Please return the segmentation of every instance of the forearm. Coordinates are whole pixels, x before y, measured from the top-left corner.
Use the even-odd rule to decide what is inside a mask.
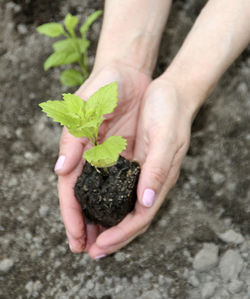
[[[250,1],[244,0],[210,0],[204,8],[199,16],[176,57],[162,77],[172,80],[175,80],[184,94],[187,96],[187,100],[193,109],[197,111],[213,88],[221,76],[224,72],[243,50],[248,44],[250,40]]]
[[[106,0],[105,4],[103,25],[99,41],[95,63],[95,69],[99,69],[106,65],[116,62],[121,62],[131,66],[139,70],[151,75],[156,62],[158,49],[161,37],[171,5],[171,0],[113,0]]]

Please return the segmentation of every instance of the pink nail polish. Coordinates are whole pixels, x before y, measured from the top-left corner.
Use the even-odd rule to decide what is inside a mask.
[[[106,254],[101,254],[103,255],[99,255],[95,257],[95,260],[98,260],[106,256]]]
[[[59,157],[55,165],[55,166],[54,170],[57,171],[61,169],[62,168],[66,157],[64,156],[59,156]]]
[[[144,206],[147,207],[151,207],[153,205],[155,198],[155,192],[151,189],[146,189],[144,192],[142,201]]]

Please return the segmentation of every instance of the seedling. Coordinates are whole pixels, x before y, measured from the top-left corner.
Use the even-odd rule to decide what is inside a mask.
[[[86,34],[89,28],[96,19],[102,14],[101,9],[91,14],[80,28],[80,37],[78,37],[75,30],[76,26],[79,22],[79,20],[76,16],[72,16],[70,13],[65,17],[64,22],[64,26],[60,23],[53,22],[44,24],[36,28],[38,32],[52,38],[63,36],[66,38],[53,43],[53,47],[54,51],[47,59],[44,64],[44,70],[46,71],[53,67],[74,64],[78,64],[78,69],[70,68],[63,71],[60,76],[60,80],[62,84],[69,87],[78,86],[82,84],[89,76],[88,63],[88,55],[87,51],[90,45],[90,41],[87,39]]]
[[[120,136],[112,136],[107,139],[101,144],[98,143],[98,130],[104,120],[104,115],[111,113],[117,105],[118,99],[117,82],[113,82],[102,87],[92,95],[89,97],[88,102],[73,94],[63,94],[63,101],[50,101],[44,102],[39,105],[45,113],[55,121],[66,127],[73,136],[78,137],[87,137],[94,147],[84,152],[84,157],[92,166],[104,168],[114,165],[117,161],[121,152],[126,148],[126,140]]]

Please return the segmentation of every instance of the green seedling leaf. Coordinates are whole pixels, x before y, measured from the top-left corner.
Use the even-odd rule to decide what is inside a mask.
[[[53,47],[55,52],[65,51],[68,52],[72,52],[77,50],[77,46],[82,54],[83,53],[84,53],[89,46],[90,42],[88,40],[79,38],[67,38],[69,39],[60,40],[53,43]]]
[[[52,37],[58,37],[64,34],[64,30],[63,25],[59,23],[51,22],[52,23],[47,23],[39,26],[36,28],[38,32],[47,36]]]
[[[49,101],[42,103],[39,105],[45,113],[55,121],[66,127],[73,136],[78,137],[87,137],[92,143],[94,147],[84,153],[84,158],[95,167],[108,167],[113,165],[117,162],[119,155],[126,147],[126,140],[119,136],[111,136],[106,141],[101,144],[97,144],[98,134],[98,130],[104,119],[104,115],[113,112],[118,100],[117,87],[117,82],[114,82],[102,87],[90,97],[87,102],[75,95],[71,94],[63,94],[63,101]],[[82,75],[75,70],[69,69],[67,71],[70,78],[69,80],[73,79],[71,77]]]
[[[86,33],[87,32],[89,28],[92,24],[99,16],[103,14],[103,12],[104,11],[100,10],[98,11],[97,11],[91,14],[87,19],[84,24],[80,27],[80,31],[82,36],[85,37]]]
[[[69,12],[64,19],[65,26],[69,33],[73,36],[75,36],[75,32],[74,29],[76,25],[77,25],[79,21],[77,17],[76,16],[72,16]]]
[[[50,55],[47,59],[44,64],[44,69],[47,70],[53,67],[77,63],[82,74],[83,79],[80,80],[79,74],[70,72],[66,72],[60,75],[60,80],[62,84],[70,87],[79,85],[83,83],[83,81],[87,79],[89,75],[88,59],[88,55],[87,50],[90,44],[86,37],[86,33],[89,28],[94,21],[102,14],[102,11],[96,11],[89,16],[86,21],[81,27],[81,38],[77,37],[75,29],[79,21],[78,17],[68,13],[64,19],[64,25],[55,22],[47,23],[37,27],[37,31],[42,34],[46,35],[50,37],[58,37],[64,34],[64,39],[54,42],[53,46],[54,50],[54,53]]]
[[[75,62],[79,60],[80,59],[80,55],[79,54],[76,50],[72,49],[72,51],[57,51],[50,55],[47,59],[44,64],[44,68],[46,72],[49,68],[57,66],[70,64]]]
[[[66,86],[70,87],[77,86],[81,85],[83,83],[84,79],[81,73],[78,71],[74,69],[68,69],[64,71],[63,71],[60,76],[60,80],[63,85]]]
[[[71,134],[76,137],[86,137],[91,141],[93,145],[95,144],[96,136],[95,129],[97,126],[96,122],[94,119],[93,121],[85,122],[86,123],[81,122],[81,124],[77,126],[73,126],[69,128],[67,127],[70,133]]]
[[[53,47],[56,52],[65,51],[69,52],[74,50],[75,49],[74,40],[73,38],[67,38],[69,39],[60,40],[53,43]]]
[[[64,64],[65,59],[66,57],[66,53],[62,51],[60,52],[55,52],[49,56],[46,60],[44,64],[44,69],[46,72],[49,68],[57,66]]]
[[[52,117],[54,121],[59,123],[69,128],[76,126],[78,126],[80,122],[79,116],[75,114],[72,112],[70,112],[65,102],[61,101],[49,101],[41,103],[39,105],[42,109],[42,111],[46,113],[48,117]]]
[[[66,52],[65,58],[63,62],[64,65],[66,65],[79,61],[80,57],[80,54],[75,50],[71,52]]]
[[[63,95],[64,104],[66,105],[68,112],[73,113],[79,116],[80,116],[81,119],[84,119],[85,112],[86,106],[86,102],[81,98],[73,94],[67,93],[69,94],[63,94],[62,97]]]
[[[45,113],[55,121],[66,127],[73,136],[78,137],[88,137],[91,142],[95,142],[96,133],[98,129],[97,119],[90,120],[85,117],[86,102],[79,97],[75,95],[71,94],[63,94],[63,101],[50,101],[44,102],[39,105]]]
[[[101,144],[94,147],[84,152],[84,158],[92,165],[96,167],[109,167],[115,164],[117,161],[121,152],[125,149],[127,144],[126,139],[125,139],[120,136],[111,136],[105,141]]]
[[[92,95],[89,98],[87,104],[87,116],[94,114],[98,117],[103,116],[101,115],[112,113],[117,104],[118,100],[118,87],[117,82],[113,82],[109,84],[102,87]]]

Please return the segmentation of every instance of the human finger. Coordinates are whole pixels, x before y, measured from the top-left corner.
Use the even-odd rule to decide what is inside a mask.
[[[86,238],[85,225],[82,213],[82,208],[77,200],[74,195],[74,186],[78,176],[80,175],[83,165],[83,160],[78,165],[70,174],[63,176],[58,176],[58,190],[61,214],[63,219],[69,243],[70,249],[74,252],[82,252],[85,247],[86,243]]]

